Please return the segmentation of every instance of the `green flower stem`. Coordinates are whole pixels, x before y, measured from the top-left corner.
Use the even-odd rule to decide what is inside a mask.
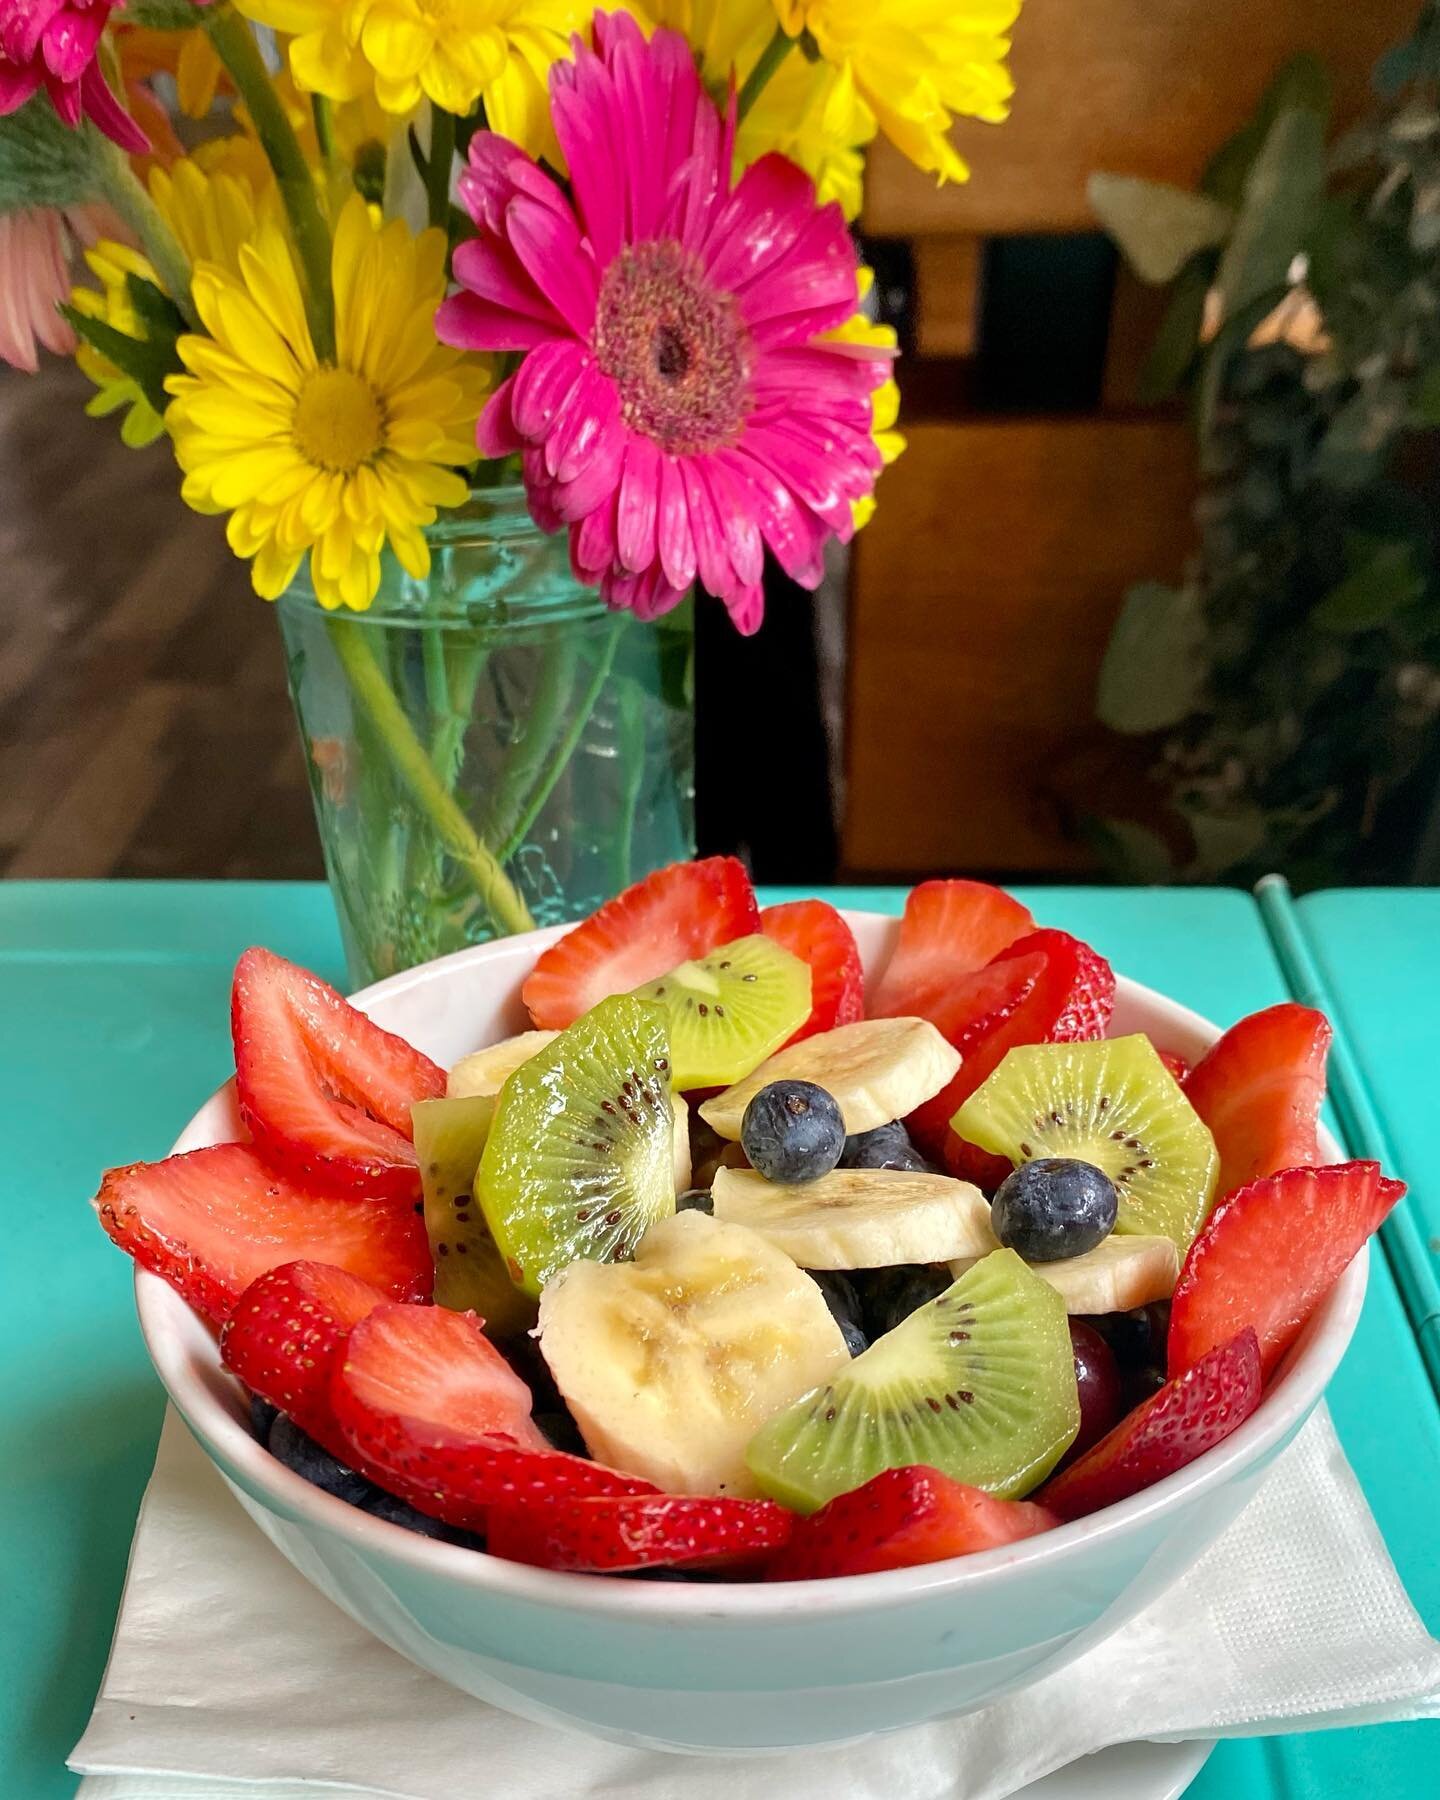
[[[105,197],[136,235],[163,288],[180,309],[189,325],[199,328],[191,297],[191,269],[183,250],[168,223],[133,170],[125,154],[106,139],[101,174]]]
[[[448,682],[444,712],[435,725],[431,743],[431,759],[442,781],[452,790],[460,772],[464,739],[473,708],[475,693],[489,653],[485,646],[464,643],[451,648],[448,661]]]
[[[621,612],[613,620],[588,685],[573,714],[567,730],[557,743],[525,810],[505,841],[499,860],[508,861],[522,845],[574,753],[610,671],[627,617]]]
[[[617,893],[631,885],[634,824],[644,772],[645,726],[643,693],[632,679],[626,679],[622,686],[619,699],[617,731],[621,785],[621,805],[615,845],[614,884]]]
[[[431,127],[426,174],[427,201],[429,225],[443,229],[448,225],[450,178],[456,142],[456,116],[431,103]]]
[[[322,361],[334,360],[335,342],[330,231],[319,202],[312,174],[247,22],[223,2],[205,10],[202,22],[249,113],[257,135],[276,176],[304,274],[306,310],[316,353]]]
[[[328,162],[333,162],[336,152],[330,102],[324,95],[314,94],[311,98],[312,117],[315,125],[317,141],[322,154]]]
[[[352,689],[384,740],[394,769],[431,821],[452,856],[467,869],[480,896],[497,925],[508,934],[533,929],[533,920],[522,898],[503,870],[504,857],[497,858],[480,840],[451,793],[442,782],[377,661],[363,625],[336,618],[328,622],[331,639]]]
[[[773,34],[739,92],[737,103],[737,121],[743,121],[759,97],[772,76],[788,54],[796,41],[778,24]]]
[[[533,794],[543,775],[565,722],[567,702],[571,699],[577,661],[576,646],[568,637],[562,637],[547,647],[525,709],[523,733],[506,758],[487,810],[488,834],[495,841],[514,841],[517,849],[524,835],[516,835],[516,825],[526,812],[527,796]]]

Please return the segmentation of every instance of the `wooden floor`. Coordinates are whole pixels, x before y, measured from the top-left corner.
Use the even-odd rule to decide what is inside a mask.
[[[0,367],[0,873],[7,877],[309,877],[322,873],[300,750],[285,688],[276,620],[226,546],[220,521],[195,516],[179,501],[177,472],[164,441],[139,453],[123,447],[113,421],[87,419],[81,410],[90,387],[70,365],[52,362],[33,379]]]

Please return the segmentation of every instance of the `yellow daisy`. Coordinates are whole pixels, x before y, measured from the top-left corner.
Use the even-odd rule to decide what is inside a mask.
[[[906,447],[906,439],[895,427],[898,420],[900,401],[899,388],[892,374],[871,393],[872,435],[886,467],[894,462]],[[840,326],[822,335],[833,340],[883,346],[893,351],[898,343],[894,329],[871,319],[862,312],[858,312]],[[868,523],[876,508],[874,492],[852,503],[852,518],[856,531]],[[859,272],[862,301],[873,285],[873,270],[863,266]]]
[[[127,279],[131,273],[158,286],[158,279],[147,259],[137,250],[110,240],[102,240],[84,253],[84,260],[101,287],[75,287],[70,294],[70,304],[79,314],[97,320],[140,342],[146,335],[133,303]],[[143,448],[154,442],[164,431],[164,421],[136,380],[122,372],[112,360],[82,338],[75,349],[76,364],[97,389],[84,408],[90,417],[106,417],[122,409],[121,439],[130,448]]]
[[[916,165],[942,179],[966,180],[969,169],[947,137],[956,114],[997,122],[1006,116],[1013,87],[1005,61],[1010,48],[1009,31],[1019,13],[1020,0],[891,0],[882,7],[873,0],[772,0],[782,28],[793,37],[808,32],[808,42],[826,62],[847,73],[858,98],[887,137]]]
[[[287,52],[291,73],[300,89],[336,100],[354,100],[369,92],[373,85],[373,74],[344,26],[348,0],[235,0],[238,12],[288,38]]]
[[[737,129],[735,174],[770,151],[782,153],[810,173],[822,202],[839,201],[848,219],[857,216],[862,202],[863,145],[875,135],[875,116],[858,100],[849,71],[792,54],[774,71]],[[736,88],[742,87],[775,32],[776,10],[772,0],[638,0],[629,8],[644,26],[664,25],[682,33],[698,53],[702,77],[718,103],[725,103],[733,70]]]
[[[345,17],[348,42],[357,46],[374,72],[377,96],[387,111],[409,112],[425,97],[448,112],[465,114],[481,99],[489,126],[533,153],[544,153],[552,142],[546,86],[550,65],[569,54],[571,33],[588,30],[590,9],[584,0],[346,0]]]
[[[307,552],[315,595],[325,607],[367,608],[379,585],[381,552],[387,541],[403,568],[418,580],[429,572],[429,551],[423,532],[442,507],[462,503],[469,487],[454,467],[474,460],[473,425],[489,380],[487,365],[438,344],[432,318],[445,289],[443,233],[429,230],[414,238],[399,220],[377,228],[359,196],[348,201],[339,221],[332,258],[337,360],[322,364],[314,351],[291,253],[279,225],[265,220],[241,253],[238,275],[205,263],[196,268],[192,299],[209,336],[182,336],[178,348],[187,373],[169,378],[166,420],[185,479],[181,494],[198,512],[230,513],[227,536],[235,553],[252,561],[252,583],[261,596],[274,599],[291,584]]]
[[[189,158],[151,172],[149,194],[174,233],[187,262],[210,261],[233,272],[239,269],[239,247],[252,238],[261,215],[278,216],[278,200],[267,164],[260,196],[250,183],[231,174],[208,174]],[[77,287],[70,299],[76,309],[139,341],[146,335],[134,304],[128,280],[132,274],[164,291],[164,283],[140,251],[114,241],[102,240],[86,253],[86,263],[101,287]],[[85,410],[98,418],[125,408],[120,437],[129,447],[145,447],[165,429],[162,417],[136,382],[96,348],[82,341],[76,351],[76,363],[98,389]]]
[[[243,174],[222,168],[207,170],[188,158],[165,170],[155,170],[149,181],[150,196],[169,223],[189,263],[210,262],[232,273],[238,272],[241,247],[252,240],[262,218],[279,219],[281,210],[273,175],[268,167]]]
[[[821,202],[838,201],[848,220],[857,217],[863,201],[863,146],[876,135],[874,114],[859,101],[849,69],[812,64],[793,53],[774,72],[738,128],[736,143],[736,170],[775,150],[799,164],[813,179]]]
[[[174,77],[179,109],[187,118],[202,119],[209,114],[225,76],[220,60],[204,29],[160,30],[121,23],[115,40],[125,80],[147,80],[160,72]]]

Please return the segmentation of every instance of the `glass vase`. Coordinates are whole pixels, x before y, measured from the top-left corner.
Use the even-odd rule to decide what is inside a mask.
[[[364,614],[324,612],[304,576],[278,601],[290,688],[307,761],[319,833],[352,981],[357,986],[456,949],[537,926],[580,918],[641,875],[694,853],[693,633],[690,603],[654,623],[610,611],[570,574],[566,539],[542,534],[530,521],[519,486],[483,491],[430,530],[432,569],[425,580],[411,579],[388,557],[376,602]]]

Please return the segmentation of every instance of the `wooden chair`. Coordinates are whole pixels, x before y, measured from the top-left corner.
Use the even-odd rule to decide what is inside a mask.
[[[1095,676],[1122,594],[1134,579],[1177,575],[1192,539],[1193,457],[1184,417],[1136,409],[1132,382],[1157,315],[1154,298],[1123,275],[1115,280],[1095,402],[1082,411],[982,412],[967,377],[986,363],[979,317],[985,270],[998,242],[1029,234],[1081,234],[1097,230],[1084,194],[1090,173],[1103,169],[1193,184],[1215,147],[1248,117],[1274,70],[1298,49],[1319,53],[1334,76],[1337,118],[1351,118],[1363,103],[1374,58],[1411,28],[1416,0],[1027,0],[1014,34],[1015,103],[1004,127],[962,123],[955,138],[974,171],[968,184],[939,189],[882,144],[872,154],[863,227],[871,238],[905,240],[915,275],[915,353],[901,373],[909,451],[880,487],[881,506],[852,552],[842,862],[850,874],[910,876],[927,871],[1083,872],[1087,852],[1067,835],[1045,780],[1056,755],[1092,721]]]

